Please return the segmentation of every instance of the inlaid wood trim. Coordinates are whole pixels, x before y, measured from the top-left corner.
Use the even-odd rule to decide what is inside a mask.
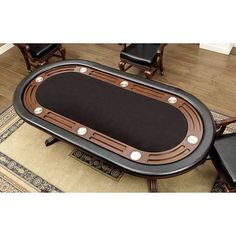
[[[151,165],[157,165],[171,163],[183,159],[195,150],[200,143],[203,136],[203,124],[200,116],[194,107],[180,97],[160,91],[129,81],[127,87],[121,87],[121,83],[123,79],[98,70],[87,67],[75,65],[69,66],[62,66],[54,68],[37,76],[44,79],[40,82],[36,82],[35,77],[27,86],[23,95],[24,106],[34,115],[34,109],[41,106],[43,109],[42,113],[35,115],[37,116],[80,137],[118,154],[133,161],[129,155],[134,151],[138,151],[142,157],[134,162]],[[80,123],[74,121],[47,109],[39,104],[35,96],[37,90],[41,83],[46,80],[57,74],[69,72],[74,72],[81,73],[81,68],[83,71],[85,67],[87,69],[82,73],[88,75],[92,79],[96,79],[130,91],[153,99],[167,103],[179,109],[186,118],[188,125],[188,130],[186,136],[181,143],[172,149],[160,152],[148,152],[140,150],[112,138]],[[195,144],[188,143],[188,137],[192,135],[195,136],[199,141]],[[82,136],[77,135],[77,131],[80,127],[85,127],[88,131]],[[173,96],[177,99],[176,103],[170,104],[167,100]]]

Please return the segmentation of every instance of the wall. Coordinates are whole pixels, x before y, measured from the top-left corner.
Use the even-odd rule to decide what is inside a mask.
[[[0,55],[1,55],[14,46],[13,44],[5,44],[1,46],[0,47]]]
[[[231,50],[232,50],[233,46],[236,46],[236,44],[230,43],[222,43],[218,44],[200,44],[199,48],[205,49],[216,52],[221,53],[228,55],[229,55]]]

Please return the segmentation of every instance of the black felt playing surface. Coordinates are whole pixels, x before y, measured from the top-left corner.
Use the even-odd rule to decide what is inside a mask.
[[[36,97],[39,103],[44,107],[91,128],[140,150],[151,152],[158,152],[167,150],[172,148],[179,144],[185,138],[187,131],[187,123],[186,119],[180,111],[174,107],[170,105],[115,86],[79,73],[73,72],[68,72],[52,76],[43,82],[39,87],[36,93]]]

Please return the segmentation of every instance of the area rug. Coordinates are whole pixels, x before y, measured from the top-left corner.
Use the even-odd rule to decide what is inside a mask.
[[[45,147],[44,142],[49,136],[49,135],[29,125],[19,118],[12,106],[0,114],[0,192],[148,192],[148,188],[146,179],[125,173],[118,167],[108,162],[104,161],[92,156],[87,155],[68,143],[60,141],[49,147]],[[175,177],[159,180],[159,192],[203,192],[220,191],[219,188],[213,187],[218,174],[210,161],[206,161],[204,164],[185,174]],[[221,119],[225,117],[217,113],[213,112],[213,116],[217,119]],[[236,127],[229,127],[227,132],[231,132]],[[219,179],[216,185],[219,186]]]

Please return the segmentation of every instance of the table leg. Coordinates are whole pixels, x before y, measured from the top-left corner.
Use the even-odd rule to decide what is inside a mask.
[[[45,144],[46,146],[47,147],[59,141],[59,139],[53,136],[49,137],[49,138],[45,140]]]
[[[147,178],[148,183],[149,187],[149,191],[152,192],[158,192],[158,189],[157,178]]]

